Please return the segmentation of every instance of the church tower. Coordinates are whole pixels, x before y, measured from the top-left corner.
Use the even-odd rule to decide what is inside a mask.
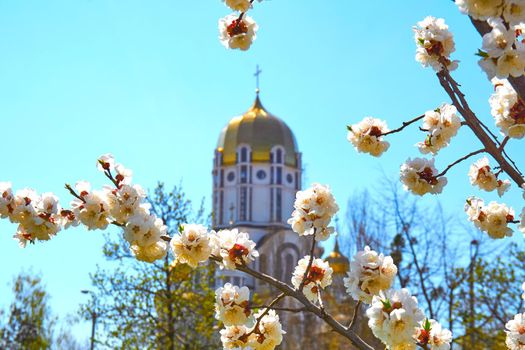
[[[214,155],[213,172],[213,226],[215,230],[236,228],[249,233],[252,240],[256,242],[260,256],[256,261],[256,268],[263,272],[271,274],[278,278],[289,282],[298,260],[304,256],[306,251],[305,240],[300,240],[287,223],[293,209],[296,192],[301,189],[302,172],[301,167],[301,157],[296,140],[291,130],[283,121],[266,110],[262,104],[257,88],[254,104],[242,115],[231,119],[221,132]],[[260,285],[249,277],[237,271],[222,271],[221,276],[235,285],[246,285],[259,294],[266,294],[268,286]]]

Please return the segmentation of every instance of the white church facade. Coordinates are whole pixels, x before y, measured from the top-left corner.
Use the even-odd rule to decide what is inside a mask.
[[[249,233],[251,238],[256,242],[260,256],[257,260],[257,269],[289,282],[296,262],[306,254],[306,242],[293,232],[287,222],[293,209],[296,192],[301,189],[302,172],[301,156],[293,133],[283,121],[269,113],[263,106],[257,93],[255,101],[249,110],[241,116],[233,118],[221,132],[214,157],[213,178],[213,225],[216,230],[236,228]],[[258,292],[264,287],[240,272],[228,271],[223,275],[236,285],[246,285]]]

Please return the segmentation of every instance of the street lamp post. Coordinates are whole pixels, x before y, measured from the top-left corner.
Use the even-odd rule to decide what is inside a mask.
[[[95,336],[96,323],[97,315],[94,309],[90,312],[91,313],[92,323],[91,333],[90,344],[90,349],[93,350],[94,350]],[[95,301],[95,297],[93,292],[88,290],[81,290],[81,293],[86,294],[90,294]]]

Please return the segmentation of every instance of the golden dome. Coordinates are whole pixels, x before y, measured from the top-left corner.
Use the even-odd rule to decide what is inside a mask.
[[[281,145],[285,151],[285,157],[284,161],[286,165],[296,167],[298,150],[295,138],[291,130],[283,121],[269,113],[262,105],[258,93],[254,103],[244,115],[233,118],[221,132],[217,146],[217,151],[222,153],[222,159],[224,165],[236,164],[236,155],[238,146],[245,143],[251,147],[252,157],[252,162],[269,162],[272,146]]]
[[[339,246],[337,239],[336,240],[336,241],[334,249],[330,254],[328,258],[326,259],[332,268],[334,273],[338,274],[336,273],[345,274],[349,269],[349,259],[343,255],[340,251]]]

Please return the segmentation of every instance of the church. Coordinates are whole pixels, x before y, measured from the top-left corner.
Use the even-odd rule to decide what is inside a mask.
[[[255,100],[247,112],[230,120],[220,134],[213,160],[213,230],[234,229],[250,233],[250,238],[256,242],[260,256],[255,262],[254,268],[290,284],[291,277],[298,260],[309,254],[309,241],[293,232],[287,221],[292,212],[296,193],[302,186],[302,156],[293,133],[286,123],[266,110],[262,103],[257,88]],[[279,312],[286,333],[281,349],[353,349],[349,342],[324,327],[315,315],[305,313]],[[349,260],[340,252],[338,243],[327,259],[333,269],[333,283],[327,290],[324,302],[327,311],[341,322],[349,322],[355,303],[346,293],[342,280],[349,268]],[[263,302],[271,300],[277,293],[270,286],[239,271],[224,270],[219,272],[218,283],[223,284],[227,282],[240,286],[248,286],[257,299]],[[372,336],[361,314],[356,329],[368,340]],[[279,306],[296,308],[301,305],[287,297]],[[319,246],[315,256],[322,256],[323,250]]]

